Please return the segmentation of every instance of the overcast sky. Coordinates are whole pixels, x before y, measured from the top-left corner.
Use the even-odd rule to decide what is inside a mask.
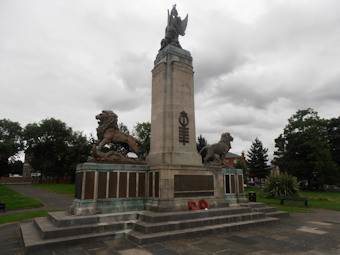
[[[176,2],[179,15],[183,18],[189,13],[189,20],[185,36],[180,38],[181,47],[191,52],[193,58],[195,91],[196,136],[203,135],[210,144],[218,141],[222,132],[230,132],[234,138],[231,151],[237,154],[248,151],[257,136],[269,150],[270,159],[274,151],[274,141],[283,131],[288,119],[299,109],[313,108],[323,118],[339,117],[340,107],[340,0],[298,0],[267,1],[253,0],[167,1],[59,0],[0,0],[0,119],[5,118],[19,122],[22,126],[51,117],[61,120],[76,131],[96,135],[97,122],[94,116],[104,109],[113,110],[118,116],[119,120],[132,129],[138,122],[151,121],[151,72],[167,22],[167,12]]]

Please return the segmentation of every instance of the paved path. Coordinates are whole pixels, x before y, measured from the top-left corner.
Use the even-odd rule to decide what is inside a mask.
[[[15,185],[4,185],[21,193],[26,196],[32,197],[44,203],[43,207],[29,209],[21,210],[17,210],[7,211],[6,214],[16,213],[21,212],[39,210],[43,210],[41,209],[48,210],[52,209],[61,210],[68,210],[68,207],[72,205],[73,199],[73,198],[68,197],[65,195],[58,194],[44,190],[36,188],[30,185],[19,185],[13,184]]]
[[[149,245],[139,246],[125,239],[91,242],[66,247],[62,245],[54,249],[42,250],[32,253],[36,255],[55,255],[64,254],[71,255],[75,254],[88,255],[150,255],[154,254],[167,255],[222,255],[226,254],[231,255],[249,254],[253,255],[298,254],[317,255],[321,254],[330,255],[340,254],[340,211],[316,210],[316,213],[308,213],[302,214],[294,213],[289,217],[281,219],[281,223],[244,230],[215,235],[209,235],[201,237],[157,243]],[[0,227],[1,240],[0,245],[0,253],[3,255],[24,255],[18,224],[13,224]]]
[[[315,213],[294,213],[289,217],[281,219],[281,223],[244,230],[187,239],[156,243],[149,245],[139,246],[125,239],[91,242],[66,247],[62,245],[54,249],[43,250],[33,253],[35,255],[72,255],[76,254],[87,255],[150,255],[154,254],[158,255],[222,255],[226,254],[231,255],[249,254],[253,255],[292,254],[303,254],[316,255],[320,254],[331,255],[340,255],[340,211],[322,210],[315,210]],[[24,255],[23,245],[21,239],[18,223],[0,226],[0,255]],[[19,187],[23,185],[19,185],[15,187],[9,186],[27,195],[37,198],[45,203],[47,208],[56,209],[67,208],[70,204],[70,199],[53,193],[40,190],[36,190],[32,187]]]

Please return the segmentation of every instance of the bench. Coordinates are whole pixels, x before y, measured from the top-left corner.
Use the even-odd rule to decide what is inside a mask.
[[[306,209],[307,207],[308,209],[308,198],[306,197],[293,197],[283,196],[285,197],[281,197],[281,205],[284,206],[284,202],[285,200],[296,201],[303,201]]]
[[[5,214],[6,210],[6,204],[1,202],[1,199],[0,202],[0,210],[3,210]]]

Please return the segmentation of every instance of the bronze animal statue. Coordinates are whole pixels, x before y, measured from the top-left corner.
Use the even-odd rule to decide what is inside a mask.
[[[233,141],[233,137],[231,136],[229,132],[226,133],[223,133],[219,142],[212,145],[208,145],[202,148],[199,153],[202,155],[203,152],[206,151],[206,155],[203,160],[205,164],[206,163],[215,159],[215,155],[216,153],[219,157],[220,164],[224,165],[223,164],[223,161],[226,155],[230,149],[231,147],[231,142]]]
[[[118,127],[118,116],[112,111],[105,110],[99,114],[95,116],[98,121],[97,135],[99,140],[99,144],[96,148],[95,145],[92,150],[92,154],[96,160],[108,160],[111,156],[111,159],[119,159],[123,158],[119,156],[118,157],[117,152],[110,151],[105,153],[100,150],[106,145],[110,143],[122,145],[125,149],[124,158],[128,152],[133,152],[139,156],[138,143],[136,139],[132,136],[120,131]]]

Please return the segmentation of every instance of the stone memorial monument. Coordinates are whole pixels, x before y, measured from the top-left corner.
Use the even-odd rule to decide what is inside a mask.
[[[203,165],[201,155],[197,152],[196,145],[193,69],[193,62],[190,52],[182,49],[178,40],[179,35],[184,36],[188,21],[188,16],[183,20],[179,17],[175,5],[168,15],[165,37],[161,42],[161,47],[155,60],[152,75],[151,145],[150,152],[145,162],[138,158],[130,158],[127,153],[132,152],[138,156],[138,141],[131,136],[120,131],[117,124],[118,115],[111,111],[104,111],[96,116],[98,123],[97,134],[99,143],[93,146],[88,162],[77,165],[75,198],[69,212],[50,212],[46,218],[37,218],[32,222],[23,222],[20,226],[26,253],[55,245],[71,244],[93,240],[107,240],[125,237],[139,244],[147,244],[155,242],[233,230],[245,227],[277,222],[278,218],[268,217],[263,213],[268,211],[263,205],[255,204],[257,211],[252,211],[251,207],[244,203],[238,206],[229,207],[229,205],[246,201],[243,188],[243,175],[241,169],[231,169],[224,165],[224,157],[231,147],[233,137],[227,132],[222,134],[219,142],[205,147],[200,152],[206,152]],[[103,149],[108,144],[118,144],[122,146],[119,151]],[[258,212],[262,205],[264,212]]]
[[[202,165],[202,157],[198,152],[196,146],[196,132],[195,121],[193,60],[189,51],[182,49],[179,40],[179,35],[184,36],[188,22],[188,14],[183,20],[179,17],[175,4],[168,13],[165,37],[161,41],[161,47],[156,58],[152,72],[151,144],[149,154],[146,159],[146,164],[138,158],[127,157],[127,152],[133,152],[138,155],[138,141],[131,136],[120,132],[117,125],[117,115],[111,111],[104,111],[96,116],[99,124],[97,131],[99,142],[98,146],[93,146],[89,162],[78,165],[76,175],[76,190],[75,199],[71,208],[71,212],[77,215],[81,215],[136,210],[165,211],[175,211],[188,210],[188,201],[203,200],[212,208],[221,207],[227,207],[229,203],[234,203],[245,200],[243,189],[243,176],[241,170],[229,169],[223,164],[223,160],[230,147],[230,143],[233,139],[229,133],[223,134],[219,143],[206,147],[207,155],[204,159],[205,165]],[[120,153],[112,150],[107,152],[102,150],[105,145],[111,143],[123,145],[124,153]],[[214,158],[215,154],[219,154],[219,159]]]
[[[179,17],[175,4],[168,16],[165,37],[161,42],[161,48],[156,58],[152,72],[152,102],[151,125],[151,146],[147,161],[155,190],[152,194],[152,200],[147,202],[147,209],[158,211],[174,211],[187,209],[187,202],[192,199],[203,198],[213,207],[227,206],[228,201],[225,197],[225,175],[222,170],[223,158],[230,148],[231,135],[227,132],[229,147],[216,148],[221,151],[221,163],[219,167],[214,167],[206,165],[202,166],[202,158],[197,151],[196,144],[193,67],[193,60],[189,51],[182,49],[178,40],[179,35],[184,36],[188,21],[188,14],[184,20]],[[236,190],[243,194],[243,176],[239,173],[233,176],[240,177],[232,183],[242,182]],[[209,148],[208,152],[209,158],[220,151],[214,151]],[[233,201],[242,199],[241,195]]]
[[[202,165],[202,159],[196,148],[194,93],[193,70],[192,58],[189,51],[182,49],[177,37],[184,34],[188,21],[188,16],[183,20],[179,17],[175,5],[168,15],[165,37],[161,43],[161,48],[155,60],[152,77],[151,149],[146,162],[138,158],[130,158],[127,153],[132,152],[138,155],[138,141],[131,136],[120,131],[117,124],[117,115],[111,111],[104,111],[96,116],[98,123],[97,134],[99,143],[93,146],[92,155],[86,163],[77,165],[75,198],[69,212],[50,212],[46,218],[37,218],[32,222],[22,222],[20,226],[26,253],[39,250],[43,247],[57,246],[84,242],[122,238],[127,238],[140,245],[180,238],[237,230],[243,228],[277,222],[279,219],[274,217],[282,214],[265,207],[259,203],[249,205],[246,201],[243,188],[243,175],[241,169],[231,169],[224,165],[224,157],[231,147],[233,137],[227,132],[222,134],[219,142],[205,147],[200,152],[207,152]],[[122,145],[119,151],[103,149],[108,144]],[[229,204],[243,203],[230,207]]]

